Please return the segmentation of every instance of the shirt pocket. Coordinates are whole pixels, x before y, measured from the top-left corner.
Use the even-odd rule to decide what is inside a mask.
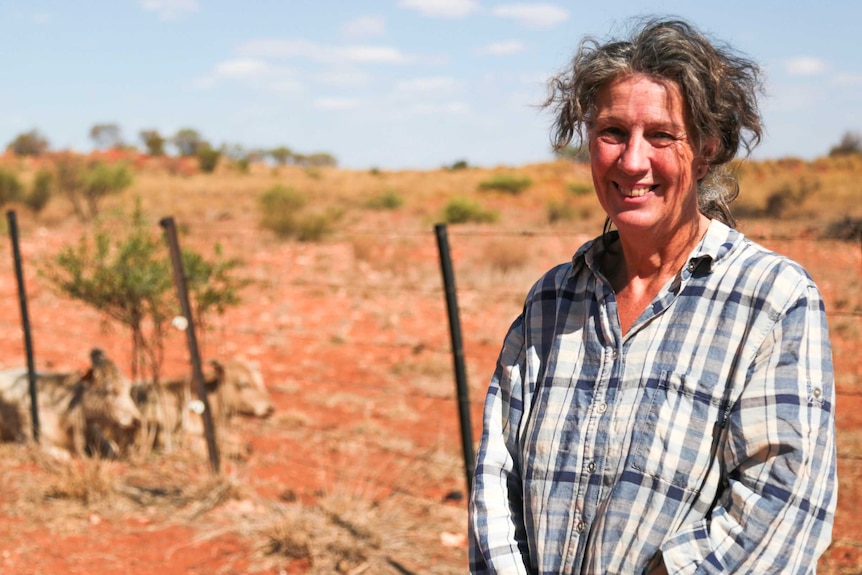
[[[715,456],[719,431],[722,425],[726,405],[722,395],[722,390],[713,385],[707,385],[677,373],[663,372],[655,386],[646,390],[634,433],[631,454],[631,467],[647,476],[657,479],[669,485],[689,491],[699,490]]]

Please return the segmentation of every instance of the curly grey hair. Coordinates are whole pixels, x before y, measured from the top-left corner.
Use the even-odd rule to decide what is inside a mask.
[[[661,81],[673,81],[682,92],[688,126],[695,147],[700,147],[704,141],[717,142],[705,159],[709,167],[706,176],[698,182],[699,210],[708,217],[717,219],[732,227],[736,224],[729,205],[739,194],[738,182],[725,166],[738,154],[740,146],[744,146],[747,154],[760,142],[763,130],[757,100],[763,89],[761,69],[756,63],[725,45],[711,40],[683,19],[649,19],[639,21],[629,39],[601,42],[592,36],[582,40],[570,66],[549,81],[550,94],[544,106],[555,111],[552,139],[555,150],[565,148],[576,136],[581,144],[585,140],[598,91],[621,75],[644,74]]]

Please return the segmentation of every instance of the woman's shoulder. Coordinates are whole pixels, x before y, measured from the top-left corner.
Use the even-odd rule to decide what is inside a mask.
[[[733,246],[724,257],[714,263],[716,270],[724,268],[723,278],[732,282],[738,289],[763,294],[770,294],[774,297],[782,293],[785,300],[794,300],[804,296],[809,292],[820,292],[814,280],[807,270],[798,262],[735,231],[736,237]]]

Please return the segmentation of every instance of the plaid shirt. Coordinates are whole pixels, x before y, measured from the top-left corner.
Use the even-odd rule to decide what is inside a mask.
[[[552,269],[530,290],[523,313],[509,329],[488,391],[470,509],[470,568],[472,573],[611,574],[631,575],[666,570],[672,574],[812,573],[830,541],[836,501],[833,368],[822,299],[809,275],[795,263],[762,248],[715,220],[685,267],[655,298],[625,336],[621,335],[614,293],[600,269],[602,241],[583,245],[571,262]]]

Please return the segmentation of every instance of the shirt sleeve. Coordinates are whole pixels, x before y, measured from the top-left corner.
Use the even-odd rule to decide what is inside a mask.
[[[519,429],[524,407],[522,388],[525,356],[523,315],[513,323],[505,339],[495,372],[491,380],[484,405],[483,431],[478,451],[469,510],[469,552],[470,574],[529,574],[529,554],[524,525],[518,442]]]
[[[815,573],[818,559],[830,542],[837,494],[834,407],[835,400],[831,351],[822,299],[816,287],[810,283],[800,287],[790,305],[779,314],[748,371],[744,389],[730,411],[725,424],[726,441],[722,454],[724,486],[711,513],[701,520],[687,526],[662,545],[663,560],[669,572],[675,574],[782,574]]]

